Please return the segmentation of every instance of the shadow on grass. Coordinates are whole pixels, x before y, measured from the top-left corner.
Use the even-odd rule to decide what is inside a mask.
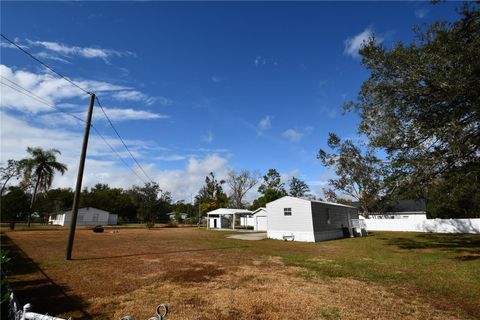
[[[459,253],[460,255],[454,258],[461,261],[470,261],[480,259],[480,235],[452,234],[435,234],[427,233],[425,234],[417,234],[413,236],[409,235],[405,237],[394,237],[396,238],[381,237],[377,238],[386,241],[388,245],[393,245],[405,250],[426,249],[437,249],[453,253]]]
[[[51,315],[66,314],[70,314],[74,313],[84,319],[90,319],[93,317],[84,310],[88,306],[79,296],[67,295],[68,288],[57,284],[31,259],[10,239],[6,235],[1,235],[2,249],[7,250],[11,259],[8,275],[10,284],[21,305],[31,303],[33,307],[31,311]],[[15,278],[21,278],[16,281]]]
[[[121,255],[109,256],[97,257],[77,258],[71,259],[78,261],[99,260],[120,259],[122,258],[142,256],[158,256],[172,254],[186,253],[195,252],[201,252],[216,251],[234,249],[246,248],[246,246],[236,246],[234,247],[224,247],[220,248],[202,249],[181,250],[171,251],[167,251],[151,252],[131,254]]]

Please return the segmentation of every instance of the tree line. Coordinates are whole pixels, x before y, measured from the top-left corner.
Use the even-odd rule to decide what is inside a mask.
[[[162,190],[156,182],[150,182],[140,186],[135,185],[128,189],[110,187],[108,184],[97,184],[90,188],[84,188],[81,193],[80,200],[80,207],[93,207],[117,214],[119,223],[145,223],[168,222],[168,213],[177,213],[176,220],[181,222],[181,214],[186,214],[190,223],[197,223],[207,212],[221,207],[254,209],[264,206],[269,202],[286,195],[301,197],[308,196],[309,188],[305,182],[295,176],[288,180],[288,191],[278,171],[271,168],[262,178],[258,173],[245,170],[238,172],[234,170],[229,171],[225,179],[218,180],[213,172],[206,176],[204,184],[198,192],[193,203],[187,203],[183,200],[173,202],[170,192]],[[64,174],[68,167],[57,160],[57,155],[61,154],[59,150],[54,149],[48,150],[28,147],[27,151],[30,156],[20,160],[9,160],[6,165],[0,168],[2,188],[1,193],[1,218],[2,222],[19,221],[27,221],[29,225],[33,213],[36,220],[44,223],[48,222],[50,215],[64,212],[72,209],[74,194],[72,188],[60,188],[50,189],[56,173]],[[250,203],[246,199],[247,193],[258,185],[259,198]],[[8,183],[13,181],[17,182],[7,187]],[[224,191],[224,187],[228,187],[228,191]]]

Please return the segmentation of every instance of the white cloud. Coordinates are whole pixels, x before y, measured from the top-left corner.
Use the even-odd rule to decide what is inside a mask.
[[[320,113],[324,114],[325,115],[330,119],[334,119],[336,118],[338,114],[339,108],[334,106],[334,107],[323,105],[320,108]]]
[[[59,42],[45,41],[33,41],[27,39],[28,43],[32,46],[37,46],[50,51],[61,54],[68,57],[77,56],[90,59],[91,58],[100,58],[107,62],[109,57],[115,56],[120,57],[131,56],[135,55],[131,52],[127,51],[122,51],[100,48],[89,47],[69,46]]]
[[[169,119],[168,115],[159,114],[144,110],[135,110],[131,108],[113,108],[103,107],[109,118],[115,123],[127,121],[144,120]],[[61,127],[65,125],[78,125],[79,121],[70,115],[65,113],[57,112],[53,112],[49,113],[43,114],[36,118],[42,123],[51,127]],[[92,121],[94,125],[99,122],[106,122],[107,120],[100,108],[94,108],[93,117]],[[68,112],[73,115],[82,120],[86,118],[86,111],[71,112],[70,109]],[[78,106],[69,105],[69,109],[75,108],[75,110],[86,110],[85,106],[78,105]],[[67,109],[65,106],[63,109]]]
[[[36,54],[34,55],[38,58],[40,58],[47,59],[64,63],[69,64],[71,64],[71,62],[67,60],[56,55],[54,55],[43,51]]]
[[[293,129],[289,129],[285,131],[284,131],[282,135],[285,138],[293,142],[297,142],[301,140],[303,138],[304,134]]]
[[[202,137],[202,140],[207,143],[209,143],[209,144],[213,142],[214,138],[214,136],[212,132],[210,131],[208,132],[207,133],[207,134]]]
[[[352,37],[348,38],[344,41],[345,46],[344,53],[351,56],[355,58],[359,57],[359,53],[358,53],[362,46],[366,44],[370,37],[374,34],[372,29],[369,27],[365,29],[365,30],[358,34]],[[376,43],[382,43],[383,39],[379,37],[375,38]]]
[[[64,104],[66,100],[73,99],[87,99],[88,97],[85,93],[62,79],[58,78],[47,72],[39,74],[21,70],[16,70],[0,64],[0,79],[4,84],[0,88],[2,94],[0,99],[2,106],[10,109],[14,109],[25,112],[37,113],[51,110],[48,106],[11,88],[14,87],[18,90],[23,91],[14,85],[15,83],[28,90],[51,105]],[[169,99],[162,97],[151,97],[141,92],[128,87],[94,80],[75,80],[78,85],[89,90],[94,87],[96,93],[105,93],[114,98],[120,101],[127,101],[142,102],[147,105],[157,102],[164,106],[173,103]],[[118,115],[128,115],[137,119],[167,118],[167,116],[161,115],[156,115],[150,112],[131,109],[117,109],[113,108],[112,112]]]
[[[272,126],[271,122],[273,118],[273,117],[266,115],[263,119],[262,118],[258,124],[258,129],[262,131],[270,129]]]
[[[14,117],[1,111],[1,137],[2,141],[1,152],[1,161],[4,162],[9,159],[20,159],[28,155],[25,151],[27,147],[41,147],[45,149],[55,148],[63,152],[57,159],[68,165],[68,170],[64,176],[57,175],[53,182],[53,187],[70,187],[74,189],[83,135],[82,131],[70,131],[63,129],[57,129],[41,128],[33,125],[27,121]],[[92,186],[97,183],[107,183],[112,186],[127,187],[140,182],[136,175],[127,168],[123,166],[116,156],[94,132],[89,141],[83,186]],[[123,157],[128,160],[126,151],[122,151],[122,146],[119,140],[104,136],[110,145]],[[145,142],[128,140],[127,143],[136,157],[142,158],[137,149]]]
[[[170,154],[172,155],[168,155],[155,157],[155,159],[163,161],[179,161],[187,159],[188,158],[186,155]],[[190,155],[190,157],[194,157],[194,155]]]
[[[269,65],[278,66],[278,61],[268,59],[262,56],[259,55],[254,58],[253,63],[256,67],[261,66]]]
[[[178,170],[165,170],[158,173],[152,177],[157,181],[162,188],[171,192],[175,200],[185,199],[188,202],[196,195],[198,191],[203,185],[206,177],[210,172],[214,172],[217,179],[221,179],[226,177],[228,170],[228,160],[218,155],[214,154],[200,159],[190,158],[187,162],[185,168]]]
[[[155,103],[159,103],[160,105],[167,106],[173,104],[173,101],[167,98],[163,97],[152,97],[141,92],[136,90],[123,90],[112,93],[112,97],[117,100],[122,101],[136,101],[143,102],[147,105],[151,105]]]

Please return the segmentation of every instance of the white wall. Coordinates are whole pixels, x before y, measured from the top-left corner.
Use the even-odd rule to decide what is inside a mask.
[[[77,221],[77,225],[81,226],[82,225],[89,225],[93,226],[98,225],[109,225],[109,212],[94,208],[90,207],[88,208],[81,208],[78,210]],[[71,211],[65,212],[65,218],[62,225],[65,226],[69,226],[71,223],[71,219],[72,215]]]
[[[251,216],[247,216],[243,217],[240,217],[240,226],[251,226],[253,227],[255,222],[253,217]]]
[[[254,218],[254,230],[257,231],[267,231],[267,215],[255,215]]]
[[[480,234],[480,219],[429,219],[421,220],[399,219],[365,219],[366,226],[368,231],[402,231],[425,232],[448,233],[469,233]]]
[[[268,214],[267,225],[267,234],[268,238],[283,240],[283,236],[293,236],[295,241],[301,241],[314,242],[315,240],[313,229],[311,202],[306,200],[290,197],[284,197],[266,204]],[[284,208],[292,208],[292,216],[284,216]]]

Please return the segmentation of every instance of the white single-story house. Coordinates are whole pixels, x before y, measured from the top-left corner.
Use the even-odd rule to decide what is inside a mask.
[[[353,235],[354,228],[356,233],[361,234],[359,222],[358,208],[346,205],[313,200],[307,200],[288,196],[286,196],[266,204],[266,211],[268,212],[267,227],[267,234],[268,238],[283,240],[289,240],[311,242],[340,238]]]
[[[79,208],[77,218],[77,225],[81,226],[84,225],[89,225],[93,226],[100,225],[116,225],[118,216],[115,214],[99,209],[91,207],[87,207],[83,208]],[[70,226],[72,217],[72,210],[57,214],[52,214],[49,218],[49,224],[59,225],[64,226]]]
[[[252,215],[252,211],[244,209],[219,208],[219,209],[214,210],[207,213],[207,228],[216,229],[223,229],[228,228],[235,229],[235,225],[238,217],[240,226],[253,226],[254,224]]]
[[[369,213],[367,219],[398,219],[421,220],[427,220],[426,207],[426,202],[422,199],[418,199],[416,200],[399,200],[391,203],[385,208],[384,212],[378,213]]]
[[[257,231],[267,231],[267,212],[266,208],[262,207],[254,211],[252,215],[253,216],[254,226],[254,230]]]
[[[176,221],[176,219],[177,213],[175,212],[170,212],[172,213],[168,213],[167,216],[168,216],[170,221]],[[183,221],[187,220],[189,217],[187,213],[178,213],[180,217]]]

